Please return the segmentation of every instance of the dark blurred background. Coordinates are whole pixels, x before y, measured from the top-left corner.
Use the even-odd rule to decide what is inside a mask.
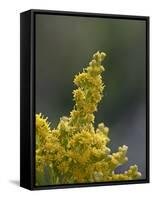
[[[68,115],[73,108],[72,92],[75,87],[73,83],[74,75],[82,71],[83,67],[87,66],[93,55],[96,51],[103,51],[108,55],[103,64],[106,70],[103,76],[106,87],[104,91],[104,97],[98,108],[96,115],[95,125],[103,121],[110,129],[109,135],[111,140],[109,145],[113,152],[117,150],[118,146],[125,144],[129,147],[128,152],[129,162],[123,166],[119,167],[117,172],[121,172],[133,164],[137,164],[142,175],[142,179],[146,177],[146,116],[146,103],[145,99],[146,85],[146,26],[145,21],[141,20],[114,19],[102,18],[83,17],[50,15],[37,14],[36,17],[36,113],[40,112],[44,115],[48,117],[52,127],[56,127],[61,116]]]

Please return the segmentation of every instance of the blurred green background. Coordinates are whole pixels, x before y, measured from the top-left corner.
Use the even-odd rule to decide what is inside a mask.
[[[65,16],[41,14],[37,14],[36,17],[36,113],[40,112],[49,118],[52,128],[56,126],[61,116],[68,115],[73,108],[72,92],[75,87],[73,83],[74,75],[82,71],[83,67],[87,66],[93,55],[96,51],[103,51],[108,55],[103,64],[106,70],[103,76],[106,87],[104,93],[104,97],[98,108],[95,123],[96,125],[103,121],[110,129],[110,137],[111,141],[109,145],[114,152],[119,146],[124,144],[129,147],[128,154],[129,162],[123,166],[118,168],[117,173],[127,169],[128,165],[137,164],[142,175],[142,179],[146,177],[146,115],[146,103],[145,99],[146,87],[146,22],[142,20],[137,20],[117,19],[71,16]]]

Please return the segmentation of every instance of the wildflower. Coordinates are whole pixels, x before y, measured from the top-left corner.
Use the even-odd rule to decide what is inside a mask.
[[[126,171],[120,174],[115,173],[116,168],[121,165],[122,165],[128,161],[127,154],[128,147],[124,145],[118,148],[117,152],[111,154],[111,149],[106,145],[110,142],[109,133],[109,129],[103,122],[98,124],[98,126],[95,130],[94,123],[95,117],[94,113],[98,110],[98,104],[104,95],[104,90],[105,86],[103,82],[102,75],[105,70],[101,63],[106,56],[106,53],[97,51],[88,66],[82,70],[84,71],[75,76],[74,83],[77,87],[73,92],[73,99],[75,103],[74,108],[70,113],[68,117],[65,116],[60,118],[57,128],[51,129],[48,119],[40,114],[36,114],[36,185],[42,185],[45,181],[45,171],[48,170],[48,173],[50,184],[64,184],[79,183],[98,182],[109,181],[132,180],[137,179],[141,177],[141,173],[138,170],[137,165],[133,165]]]

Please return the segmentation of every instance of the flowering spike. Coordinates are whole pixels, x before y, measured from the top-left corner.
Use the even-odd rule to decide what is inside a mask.
[[[110,140],[108,136],[109,132],[109,128],[103,123],[99,123],[97,129],[94,128],[94,120],[95,118],[94,113],[97,109],[98,104],[104,95],[103,92],[105,87],[101,76],[105,69],[101,64],[107,54],[98,51],[94,54],[92,59],[87,67],[83,69],[83,72],[75,76],[74,83],[77,87],[73,92],[73,98],[75,103],[74,108],[70,113],[70,116],[66,117],[61,117],[56,129],[51,129],[47,118],[45,118],[40,114],[36,114],[36,185],[48,185],[48,181],[46,183],[46,171],[48,175],[47,179],[50,180],[49,184],[62,184],[81,183],[110,181],[131,180],[137,179],[141,177],[141,173],[138,170],[137,164],[132,166],[122,174],[116,174],[115,171],[118,166],[122,165],[128,161],[127,154],[128,147],[124,145],[118,148],[117,152],[111,154],[111,149],[106,146]]]

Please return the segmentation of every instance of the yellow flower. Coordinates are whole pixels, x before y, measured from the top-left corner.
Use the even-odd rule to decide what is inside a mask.
[[[137,164],[132,166],[126,171],[121,174],[116,174],[115,171],[118,166],[122,165],[128,161],[127,154],[128,147],[124,145],[118,148],[117,152],[111,154],[111,149],[106,145],[110,142],[109,133],[109,129],[103,122],[98,124],[98,126],[95,130],[94,123],[95,117],[94,112],[96,112],[98,108],[98,104],[104,95],[104,90],[105,86],[103,82],[102,75],[105,70],[101,63],[106,56],[106,53],[97,51],[88,66],[82,70],[84,71],[75,76],[74,83],[77,87],[73,92],[73,97],[75,104],[73,109],[68,117],[65,116],[60,118],[57,128],[51,129],[47,118],[45,118],[40,114],[36,114],[36,184],[39,185],[44,184],[47,169],[48,177],[51,182],[50,184],[67,184],[76,183],[99,182],[108,181],[131,180],[137,179],[141,177],[141,173],[138,170]]]

